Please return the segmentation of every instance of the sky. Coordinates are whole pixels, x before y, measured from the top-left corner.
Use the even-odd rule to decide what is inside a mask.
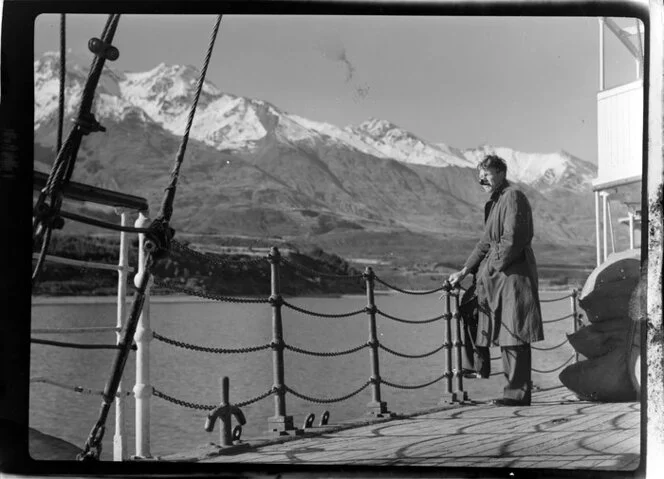
[[[597,94],[599,86],[599,24],[597,18],[505,17],[295,16],[224,15],[206,78],[225,92],[268,101],[280,109],[306,118],[339,126],[355,125],[370,118],[386,119],[427,141],[459,148],[471,148],[486,144],[513,148],[520,151],[547,153],[564,150],[584,160],[596,163]],[[114,43],[121,55],[111,68],[131,72],[148,71],[160,63],[192,65],[201,69],[215,17],[211,15],[126,15],[121,17]],[[67,15],[67,48],[89,66],[88,38],[100,35],[106,20],[106,15]],[[624,46],[606,30],[606,87],[636,80],[635,62]],[[43,15],[37,18],[35,29],[35,55],[59,50],[59,15]],[[633,24],[634,20],[622,19],[621,24]]]

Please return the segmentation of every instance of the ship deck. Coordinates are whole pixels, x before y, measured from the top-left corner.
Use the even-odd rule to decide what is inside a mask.
[[[627,471],[636,469],[640,462],[640,443],[641,407],[638,402],[616,403],[599,403],[582,401],[563,386],[536,393],[530,407],[499,407],[486,403],[445,407],[438,410],[393,418],[368,421],[363,425],[351,424],[308,429],[304,435],[287,438],[247,441],[239,446],[223,449],[210,445],[193,453],[182,453],[162,459],[233,463],[314,465],[410,466],[569,469],[585,469]]]

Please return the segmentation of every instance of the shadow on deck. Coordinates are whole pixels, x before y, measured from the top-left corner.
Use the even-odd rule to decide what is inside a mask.
[[[316,428],[302,436],[290,438],[248,440],[239,448],[222,449],[212,444],[194,451],[166,456],[159,459],[167,460],[230,463],[324,465],[490,467],[565,469],[635,470],[640,464],[640,403],[596,403],[579,400],[565,388],[560,387],[535,393],[531,407],[497,407],[489,404],[457,405],[433,411],[388,419],[379,419],[359,425],[348,424],[327,428]]]

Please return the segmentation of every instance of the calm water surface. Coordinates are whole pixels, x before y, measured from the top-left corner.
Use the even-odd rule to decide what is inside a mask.
[[[186,350],[153,339],[151,343],[151,381],[154,387],[168,395],[192,403],[210,405],[220,402],[220,376],[230,377],[230,403],[244,402],[265,392],[273,385],[271,349],[241,354],[213,354]],[[238,304],[194,301],[185,299],[165,302],[155,299],[150,308],[152,330],[164,336],[202,346],[221,348],[240,348],[268,344],[272,338],[271,307],[264,304]],[[285,350],[285,384],[299,393],[321,399],[341,397],[361,387],[371,375],[369,348],[351,354],[335,357],[316,357]],[[30,426],[82,446],[99,415],[101,396],[84,395],[46,384],[32,383],[30,391]],[[33,344],[31,350],[31,377],[43,377],[70,385],[102,391],[110,373],[115,351],[69,349]],[[315,318],[283,307],[284,342],[292,346],[319,352],[344,351],[365,343],[368,338],[368,321],[366,313],[343,319]],[[218,423],[211,434],[204,431],[207,412],[179,406],[157,397],[151,397],[151,453],[161,455],[219,441]],[[116,326],[116,306],[113,302],[83,303],[78,297],[58,303],[33,304],[32,328]],[[388,348],[406,354],[422,354],[438,348],[443,343],[443,321],[417,325],[401,323],[377,316],[379,341]],[[439,377],[443,371],[443,350],[425,358],[405,359],[380,350],[380,374],[384,380],[401,385],[420,385]],[[365,414],[372,391],[368,388],[348,400],[331,404],[316,404],[288,394],[286,400],[287,414],[293,416],[295,425],[301,427],[305,417],[313,411],[317,424],[323,410],[330,410],[330,423],[357,418]],[[376,296],[376,303],[381,310],[395,317],[411,319],[430,319],[443,313],[438,295],[412,296],[395,294]],[[380,392],[390,411],[405,413],[436,406],[445,393],[445,383],[440,381],[428,387],[417,389],[396,389],[383,384]],[[365,307],[366,297],[359,295],[336,298],[286,298],[294,305],[320,313],[347,313]],[[267,418],[274,415],[274,398],[268,397],[242,409],[248,421],[243,430],[243,438],[264,435],[267,429]],[[499,397],[502,392],[502,377],[498,375],[486,380],[464,380],[464,387],[472,399]],[[567,344],[552,351],[533,351],[534,369],[551,370],[564,363],[573,353],[571,346]],[[84,343],[115,343],[115,332],[62,335],[34,335],[39,338]],[[572,320],[545,324],[545,340],[535,346],[548,347],[561,343],[572,330]],[[570,299],[542,305],[545,320],[570,314]],[[101,459],[112,460],[115,412],[109,415]],[[133,398],[128,398],[126,408],[129,454],[134,454],[134,415]],[[534,384],[543,387],[559,384],[557,372],[548,374],[533,373]],[[124,390],[132,390],[135,378],[135,361],[133,352],[125,368]],[[563,297],[567,292],[542,293],[542,299]],[[501,371],[501,361],[493,361],[494,371]],[[493,348],[492,357],[499,356],[499,348]]]

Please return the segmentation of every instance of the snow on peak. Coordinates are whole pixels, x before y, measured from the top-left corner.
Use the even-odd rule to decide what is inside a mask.
[[[486,154],[494,153],[504,158],[508,165],[508,176],[511,180],[547,187],[563,182],[576,189],[585,188],[595,175],[595,167],[563,151],[548,154],[518,152],[508,148],[485,145],[476,149],[460,150],[441,143],[429,142],[387,120],[371,118],[355,126],[339,127],[329,123],[310,120],[298,115],[283,112],[267,101],[241,97],[222,92],[209,81],[205,81],[190,136],[218,149],[247,149],[270,133],[281,141],[303,144],[316,148],[321,142],[386,159],[393,159],[404,163],[443,167],[451,166],[473,168]],[[154,122],[177,136],[183,133],[200,73],[194,66],[160,64],[145,72],[117,72],[107,66],[101,77],[95,101],[95,114],[121,121],[129,119],[133,121]],[[51,122],[57,113],[59,83],[59,53],[49,52],[34,62],[35,80],[35,131]],[[88,71],[68,55],[66,89],[66,112],[70,116],[78,106]]]
[[[425,141],[408,131],[403,129],[391,122],[374,118],[371,118],[355,127],[348,127],[346,130],[359,136],[365,142],[382,153],[383,157],[391,158],[406,163],[441,167],[454,166],[467,167],[471,166],[470,162],[463,156],[452,153],[451,150]]]
[[[507,178],[515,181],[530,184],[536,184],[544,187],[556,185],[562,182],[568,184],[571,188],[576,190],[585,189],[596,175],[594,166],[575,157],[564,151],[549,153],[533,153],[521,152],[505,147],[497,147],[485,145],[477,148],[464,151],[464,156],[476,165],[487,155],[494,154],[504,159],[507,165]]]

